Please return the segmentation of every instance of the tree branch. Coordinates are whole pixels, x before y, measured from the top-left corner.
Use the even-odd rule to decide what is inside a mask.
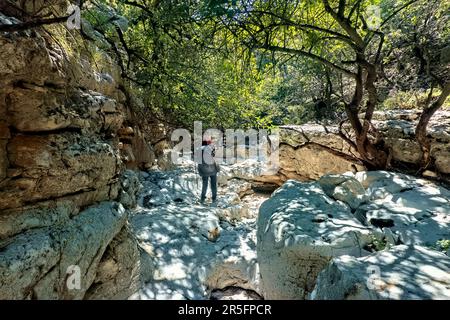
[[[272,51],[304,56],[310,58],[319,62],[336,70],[353,78],[355,78],[356,74],[349,70],[339,66],[330,61],[329,61],[324,58],[309,52],[298,49],[288,48],[272,45],[254,45],[255,48],[264,49]]]
[[[440,96],[435,100],[431,106],[425,108],[421,115],[418,123],[416,127],[415,133],[416,139],[420,145],[422,152],[422,159],[421,161],[422,169],[426,168],[430,162],[430,157],[431,145],[430,141],[427,136],[426,132],[428,123],[434,114],[444,103],[447,98],[450,94],[450,83],[449,81],[442,89]],[[431,90],[430,94],[427,99],[431,99]]]
[[[362,50],[365,46],[363,39],[361,37],[356,30],[356,29],[351,26],[348,20],[347,20],[332,9],[330,5],[328,0],[322,0],[326,12],[330,14],[339,25],[346,31],[349,36],[354,42],[357,47],[362,51]]]
[[[341,121],[340,122],[338,126],[338,136],[340,137],[346,142],[356,151],[357,151],[357,147],[354,141],[351,140],[343,131],[343,125],[347,120],[348,122],[348,118],[345,119]]]
[[[417,0],[411,0],[396,10],[391,14],[381,23],[379,28],[381,28],[383,26],[398,13],[402,10],[409,6],[415,2],[419,1]]]
[[[336,37],[338,39],[348,43],[348,44],[353,44],[352,39],[348,36],[344,34],[332,30],[319,27],[314,25],[302,23],[298,23],[272,12],[265,11],[259,10],[252,10],[251,13],[255,13],[264,14],[272,16],[281,20],[281,23],[277,25],[280,26],[289,26],[296,27],[296,28],[304,30],[304,29],[313,30],[329,34]]]
[[[15,32],[22,31],[41,26],[61,23],[66,22],[71,15],[67,15],[69,16],[58,17],[45,19],[36,19],[20,23],[14,24],[4,24],[0,25],[0,32]]]

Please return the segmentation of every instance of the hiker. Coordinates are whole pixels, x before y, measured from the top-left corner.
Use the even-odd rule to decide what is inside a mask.
[[[216,162],[214,158],[215,154],[215,149],[212,143],[211,139],[203,139],[202,144],[201,150],[202,156],[201,161],[198,165],[198,170],[199,174],[202,178],[202,189],[200,202],[203,204],[205,200],[208,186],[208,180],[210,180],[211,186],[212,198],[212,202],[215,203],[217,198],[217,174],[220,170],[219,166]]]

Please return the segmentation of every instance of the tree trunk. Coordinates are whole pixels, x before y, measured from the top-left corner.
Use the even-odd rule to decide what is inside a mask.
[[[365,83],[365,88],[368,94],[368,100],[366,104],[366,110],[363,124],[358,117],[359,109],[362,99],[364,89],[364,85],[362,73],[362,66],[358,66],[358,73],[356,78],[355,91],[352,101],[346,108],[346,112],[356,136],[356,148],[367,168],[371,170],[381,169],[385,169],[388,165],[389,154],[384,145],[384,141],[383,140],[373,143],[368,137],[369,131],[371,127],[371,121],[377,102],[377,91],[375,86],[375,82],[377,78],[376,67],[375,65],[364,62],[364,59],[360,56],[361,64],[364,65],[367,72]]]
[[[374,111],[378,101],[378,96],[375,84],[377,77],[377,72],[376,65],[367,63],[366,68],[367,74],[365,84],[365,88],[368,94],[368,99],[366,105],[366,109],[362,131],[360,136],[362,147],[364,151],[364,157],[369,168],[378,169],[385,169],[388,165],[388,158],[389,152],[387,151],[383,140],[373,142],[369,140],[368,136],[370,128],[372,127],[371,123]]]
[[[346,103],[345,107],[346,113],[352,127],[355,132],[356,136],[360,135],[362,128],[361,122],[358,117],[359,107],[361,103],[363,95],[363,90],[362,67],[358,66],[356,75],[355,80],[355,90],[353,95],[352,100],[348,106]]]
[[[416,127],[415,133],[416,139],[420,146],[422,153],[422,158],[420,164],[422,172],[429,166],[431,159],[430,150],[431,152],[431,144],[430,140],[427,136],[427,126],[430,120],[433,115],[444,103],[446,99],[450,93],[450,83],[446,83],[442,89],[441,93],[437,100],[432,103],[431,106],[425,108],[421,115],[418,123]]]

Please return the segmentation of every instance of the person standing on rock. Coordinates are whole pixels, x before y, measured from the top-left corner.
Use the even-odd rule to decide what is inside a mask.
[[[198,165],[198,172],[202,179],[202,189],[200,202],[203,204],[205,200],[208,186],[208,180],[211,184],[212,202],[215,203],[217,199],[217,174],[220,170],[219,166],[214,159],[215,155],[215,149],[213,145],[211,139],[207,138],[202,141],[201,153],[202,155],[201,161]]]

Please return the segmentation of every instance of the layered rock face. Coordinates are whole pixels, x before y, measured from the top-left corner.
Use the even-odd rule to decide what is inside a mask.
[[[355,151],[337,135],[338,131],[336,126],[325,126],[318,124],[307,124],[296,126],[280,126],[280,169],[277,175],[265,179],[280,184],[288,179],[295,179],[305,181],[318,179],[325,174],[342,173],[348,171],[361,171],[365,168],[354,159]],[[383,135],[388,146],[392,148],[392,160],[412,165],[417,165],[421,158],[421,150],[414,136],[414,131],[420,115],[420,111],[412,111],[399,110],[391,111],[375,112],[373,124]],[[450,112],[442,110],[437,112],[432,118],[428,126],[428,134],[431,140],[431,155],[435,160],[436,169],[442,174],[450,175]]]
[[[234,173],[256,185],[267,186],[272,185],[274,190],[289,179],[304,181],[316,180],[327,174],[339,174],[349,171],[357,172],[366,170],[357,153],[339,136],[337,126],[312,123],[301,125],[288,125],[279,127],[277,166],[276,172],[265,172],[267,158],[259,151],[257,157],[249,157],[249,149],[254,148],[252,153],[257,154],[258,145],[241,145],[237,150],[238,165],[233,166]],[[421,149],[415,138],[414,132],[420,115],[420,111],[402,110],[375,112],[372,123],[383,136],[388,146],[392,151],[392,162],[394,166],[402,164],[403,165],[417,166],[421,158]],[[431,176],[442,175],[446,177],[450,174],[450,111],[440,110],[432,118],[428,126],[428,135],[431,141],[431,155],[435,162],[436,172]],[[349,127],[344,126],[345,130],[351,132]]]
[[[450,239],[450,191],[428,181],[401,174],[382,171],[347,173],[343,175],[326,175],[315,182],[302,182],[290,180],[274,193],[271,198],[261,205],[257,222],[257,253],[261,276],[261,286],[265,299],[386,299],[415,299],[419,298],[444,299],[450,297],[449,258],[440,246],[439,241]]]
[[[302,181],[315,180],[326,174],[341,173],[350,171],[354,168],[359,171],[364,170],[363,166],[352,158],[353,155],[350,146],[337,135],[336,127],[326,127],[316,124],[306,124],[301,126],[284,126],[280,128],[280,166],[279,175],[282,181],[289,179],[294,179]]]
[[[409,110],[411,111],[388,111],[375,113],[373,122],[377,127],[386,137],[386,142],[392,149],[394,160],[410,164],[415,164],[420,161],[422,154],[419,145],[414,138],[415,128],[420,116],[420,111]],[[446,174],[450,174],[450,110],[439,110],[432,117],[427,128],[427,132],[428,136],[431,140],[431,155],[434,159],[436,168],[440,173]]]
[[[46,33],[33,30],[0,34],[0,299],[21,299],[32,298],[45,299],[122,298],[131,293],[141,280],[140,276],[148,271],[147,266],[139,267],[140,252],[136,242],[125,228],[130,208],[136,204],[135,195],[139,188],[131,172],[122,175],[125,167],[150,167],[153,162],[153,154],[143,136],[139,132],[130,134],[129,151],[135,158],[129,160],[121,148],[125,123],[128,119],[127,101],[117,68],[109,57],[75,35],[71,35],[63,28],[55,27],[52,31],[53,38]],[[66,282],[79,275],[79,285],[72,289]],[[12,23],[15,19],[0,14],[1,23]],[[95,50],[98,58],[93,62],[92,54]],[[60,1],[63,12],[67,1]]]
[[[61,201],[78,202],[74,207],[87,205],[95,201],[112,199],[117,194],[119,174],[121,170],[115,134],[121,126],[124,118],[123,94],[118,90],[117,72],[111,64],[100,71],[94,70],[84,56],[66,56],[70,54],[45,36],[33,31],[4,34],[0,39],[1,43],[0,76],[1,82],[0,105],[4,143],[4,147],[1,153],[4,159],[1,174],[0,201],[0,210],[4,210],[2,216],[12,214],[18,207],[22,215],[26,211],[27,207],[39,202],[57,199]],[[11,236],[12,233],[1,233],[0,237]]]

